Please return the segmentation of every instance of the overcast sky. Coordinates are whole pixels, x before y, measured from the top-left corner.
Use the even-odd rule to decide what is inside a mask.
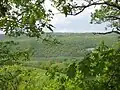
[[[84,11],[84,12],[76,16],[71,16],[65,17],[65,15],[57,14],[55,14],[54,18],[51,23],[56,27],[54,30],[54,32],[104,32],[105,30],[105,26],[107,25],[103,24],[98,24],[100,25],[96,24],[90,24],[91,16],[90,18],[91,12],[95,11],[94,10],[94,7],[92,7],[87,9]],[[55,13],[58,13],[58,11],[52,7],[50,5],[50,1],[48,0],[46,2],[46,8],[49,9],[53,9],[51,10]]]
[[[77,16],[68,16],[67,18],[63,15],[55,15],[53,21],[52,19],[52,23],[56,28],[53,30],[56,32],[98,32],[103,31],[101,32],[105,31],[105,24],[90,24],[90,19],[91,19],[89,10],[87,10],[85,11],[79,15]]]
[[[84,12],[76,16],[71,16],[65,17],[65,15],[57,14],[55,14],[54,18],[51,23],[55,26],[54,32],[104,32],[105,30],[105,26],[107,25],[103,24],[98,24],[100,25],[96,24],[90,24],[90,18],[91,20],[90,13],[94,11],[94,8],[92,7],[87,9],[84,11]],[[48,0],[46,2],[46,9],[53,9],[51,10],[55,13],[58,13],[58,11],[54,8],[50,6],[50,1]],[[2,33],[1,30],[0,33]]]

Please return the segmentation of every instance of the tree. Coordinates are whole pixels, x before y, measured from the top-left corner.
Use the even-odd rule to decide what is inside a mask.
[[[60,75],[54,71],[58,70],[55,68],[50,71],[53,71],[47,74],[54,79],[50,81],[50,84],[44,85],[43,90],[49,89],[56,90],[56,88],[60,90],[65,90],[66,87],[69,90],[80,90],[81,88],[85,90],[116,90],[120,89],[120,84],[119,86],[120,80],[120,73],[119,75],[120,68],[119,66],[120,62],[119,57],[120,59],[120,54],[119,50],[115,50],[114,48],[108,48],[104,43],[101,45],[79,63],[77,65],[74,63],[69,66],[67,70],[67,75],[64,74]],[[0,0],[0,29],[5,32],[6,35],[15,36],[19,36],[22,34],[26,34],[27,36],[40,38],[42,33],[44,33],[43,28],[47,27],[49,29],[52,31],[52,27],[53,27],[50,23],[51,18],[52,20],[53,14],[51,10],[46,11],[45,6],[44,8],[45,0]],[[22,87],[29,90],[32,89],[39,90],[39,84],[40,83],[36,84],[39,80],[40,76],[35,78],[34,79],[35,76],[30,72],[33,70],[25,70],[28,68],[21,68],[21,65],[19,66],[13,64],[20,64],[19,60],[28,60],[29,56],[28,51],[18,52],[21,51],[15,52],[11,52],[7,41],[7,45],[2,42],[0,44],[0,62],[1,66],[0,71],[0,85],[2,90],[15,90],[19,88],[20,87]],[[94,22],[96,23],[109,22],[112,29],[117,31],[118,32],[120,28],[120,1],[118,0],[84,0],[80,3],[79,4],[73,0],[50,0],[52,1],[54,6],[62,13],[63,13],[67,16],[68,15],[77,15],[81,13],[87,8],[91,6],[95,6],[100,5],[100,8],[95,10],[95,11],[92,15],[92,23]],[[74,72],[73,76],[70,72]],[[92,75],[93,79],[91,80],[90,81],[91,77]],[[36,85],[36,89],[35,88],[35,83]],[[55,78],[56,76],[57,74],[57,78]],[[21,81],[22,79],[22,83],[20,83]],[[33,82],[31,85],[31,81]],[[37,75],[36,72],[35,75]]]
[[[64,73],[64,75],[60,74],[60,72],[58,76],[58,72],[49,72],[51,71],[55,70],[54,69],[49,71],[48,75],[50,76],[52,75],[53,77],[50,83],[45,86],[48,89],[44,89],[46,90],[53,89],[51,90],[56,90],[57,87],[57,90],[119,90],[120,88],[120,72],[119,74],[120,68],[120,53],[119,48],[110,48],[103,43],[105,42],[102,42],[97,48],[87,55],[86,56],[83,60],[79,62],[73,63],[68,67],[66,73]],[[62,89],[58,89],[61,88],[62,86]]]
[[[30,48],[26,49],[24,49],[24,50],[17,46],[19,43],[15,43],[14,41],[8,41],[2,42],[1,40],[0,45],[0,67],[6,65],[10,65],[19,64],[17,65],[22,64],[22,61],[26,61],[30,60],[30,56],[31,57],[33,52],[32,52]]]
[[[77,15],[81,13],[86,9],[92,6],[94,6],[98,8],[95,9],[95,12],[91,12],[92,14],[91,13],[92,20],[91,18],[91,23],[95,23],[100,24],[106,22],[109,24],[107,26],[112,29],[112,31],[104,34],[107,34],[113,32],[118,33],[120,34],[118,31],[120,31],[120,0],[82,0],[78,1],[74,0],[51,0],[55,3],[53,4],[55,8],[56,7],[60,12],[65,14],[65,16],[70,15],[76,16]],[[98,7],[96,6],[100,6]]]
[[[31,37],[35,37],[39,38],[41,35],[42,34],[44,33],[43,28],[45,28],[45,27],[51,30],[52,32],[52,28],[53,26],[47,22],[51,22],[50,21],[53,15],[51,10],[46,11],[45,6],[44,8],[44,4],[45,0],[1,0],[0,3],[0,29],[5,32],[6,35],[15,36],[21,36],[19,35],[24,34]]]
[[[52,31],[53,31],[53,27],[50,23],[50,22],[54,15],[51,10],[48,10],[48,12],[45,8],[45,2],[46,0],[7,0],[1,0],[0,3],[0,26],[1,30],[5,32],[6,35],[16,36],[20,36],[22,34],[26,34],[27,36],[36,37],[40,38],[41,36],[44,32],[43,28],[47,28]],[[101,6],[94,11],[96,12],[92,12],[91,16],[92,18],[91,23],[99,23],[107,22],[108,24],[108,28],[109,26],[112,30],[110,33],[112,32],[119,33],[118,31],[120,30],[120,1],[118,0],[83,0],[79,1],[73,0],[51,0],[53,6],[58,9],[61,13],[65,14],[65,16],[69,15],[73,15],[75,16],[81,13],[87,8],[91,7],[92,6]]]

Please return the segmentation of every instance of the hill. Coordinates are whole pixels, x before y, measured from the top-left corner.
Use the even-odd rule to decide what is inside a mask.
[[[37,40],[36,38],[30,38],[25,36],[21,36],[16,38],[5,37],[4,40],[13,40],[20,43],[20,47],[25,48],[29,48],[27,47],[34,48],[34,57],[32,57],[36,60],[44,60],[53,59],[51,60],[56,59],[54,60],[58,59],[62,60],[72,58],[81,58],[85,56],[89,51],[90,50],[95,48],[100,42],[104,40],[105,44],[109,45],[111,47],[118,39],[118,35],[113,34],[103,35],[94,35],[91,33],[56,33],[52,34],[52,37],[55,37],[60,43],[61,44],[56,45],[43,43],[41,40]]]
[[[0,40],[3,40],[5,35],[4,34],[0,34]]]

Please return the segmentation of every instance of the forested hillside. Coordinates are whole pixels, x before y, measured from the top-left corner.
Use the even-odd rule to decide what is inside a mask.
[[[120,0],[0,0],[0,31],[6,35],[0,35],[0,90],[120,90]],[[77,21],[80,20],[83,27],[88,28],[82,30],[83,31],[87,32],[92,29],[94,29],[95,33],[54,33],[55,27],[58,24],[59,20],[62,21],[63,26],[67,24],[68,27],[59,28],[60,31],[64,31],[68,30],[72,31],[76,30],[81,30],[81,28],[81,26],[78,28],[74,25],[82,25]],[[87,20],[87,14],[90,15],[91,19],[90,24],[102,24],[101,27],[106,26],[103,32],[96,32],[102,28],[97,28],[95,29],[83,22]],[[77,16],[77,19],[73,17],[71,18],[71,22],[57,19],[63,15],[67,18],[73,16],[80,15],[82,12],[85,18],[81,17],[81,21]],[[86,15],[83,11],[88,10]],[[57,26],[62,27],[62,24]],[[69,27],[70,25],[73,27]],[[58,15],[58,17],[55,16]]]
[[[43,60],[54,59],[60,59],[61,61],[61,59],[65,60],[63,59],[78,58],[83,57],[90,51],[88,50],[96,47],[96,46],[100,44],[101,41],[104,41],[106,45],[110,46],[110,47],[118,41],[118,35],[113,33],[114,34],[104,35],[95,35],[92,33],[55,33],[51,35],[53,36],[52,37],[56,38],[58,42],[61,42],[58,44],[54,45],[47,42],[46,44],[46,42],[42,42],[42,40],[38,39],[38,40],[35,38],[31,38],[24,36],[22,36],[17,38],[7,37],[7,35],[4,39],[5,41],[9,40],[13,40],[17,42],[19,42],[21,48],[28,48],[28,47],[33,49],[34,53],[34,57],[36,60],[40,60],[45,59]]]

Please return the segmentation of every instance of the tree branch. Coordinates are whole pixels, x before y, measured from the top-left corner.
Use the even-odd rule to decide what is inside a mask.
[[[116,27],[117,30],[120,31],[120,27]]]
[[[114,16],[107,16],[110,18],[114,18],[118,20],[119,18],[120,20],[120,17]]]
[[[118,1],[117,0],[117,4],[116,2],[109,3],[111,2],[105,2],[106,5],[111,6],[118,9],[119,11],[120,9],[120,5],[118,3],[117,5]]]
[[[114,20],[120,20],[120,17],[114,16],[108,16],[105,18],[112,18]]]
[[[90,3],[87,5],[79,6],[75,6],[69,5],[73,8],[71,9],[76,9],[80,8],[80,11],[73,14],[73,13],[67,15],[74,15],[74,16],[79,14],[85,10],[87,8],[91,6],[102,5],[106,5],[111,6],[118,9],[119,11],[120,9],[120,5],[116,4],[117,3],[104,2],[92,2],[94,3]]]
[[[118,0],[114,1],[117,3],[115,4],[118,4]]]
[[[104,35],[113,33],[120,34],[120,32],[118,31],[111,31],[103,33],[97,32],[99,33],[93,33],[94,35],[99,34]]]

